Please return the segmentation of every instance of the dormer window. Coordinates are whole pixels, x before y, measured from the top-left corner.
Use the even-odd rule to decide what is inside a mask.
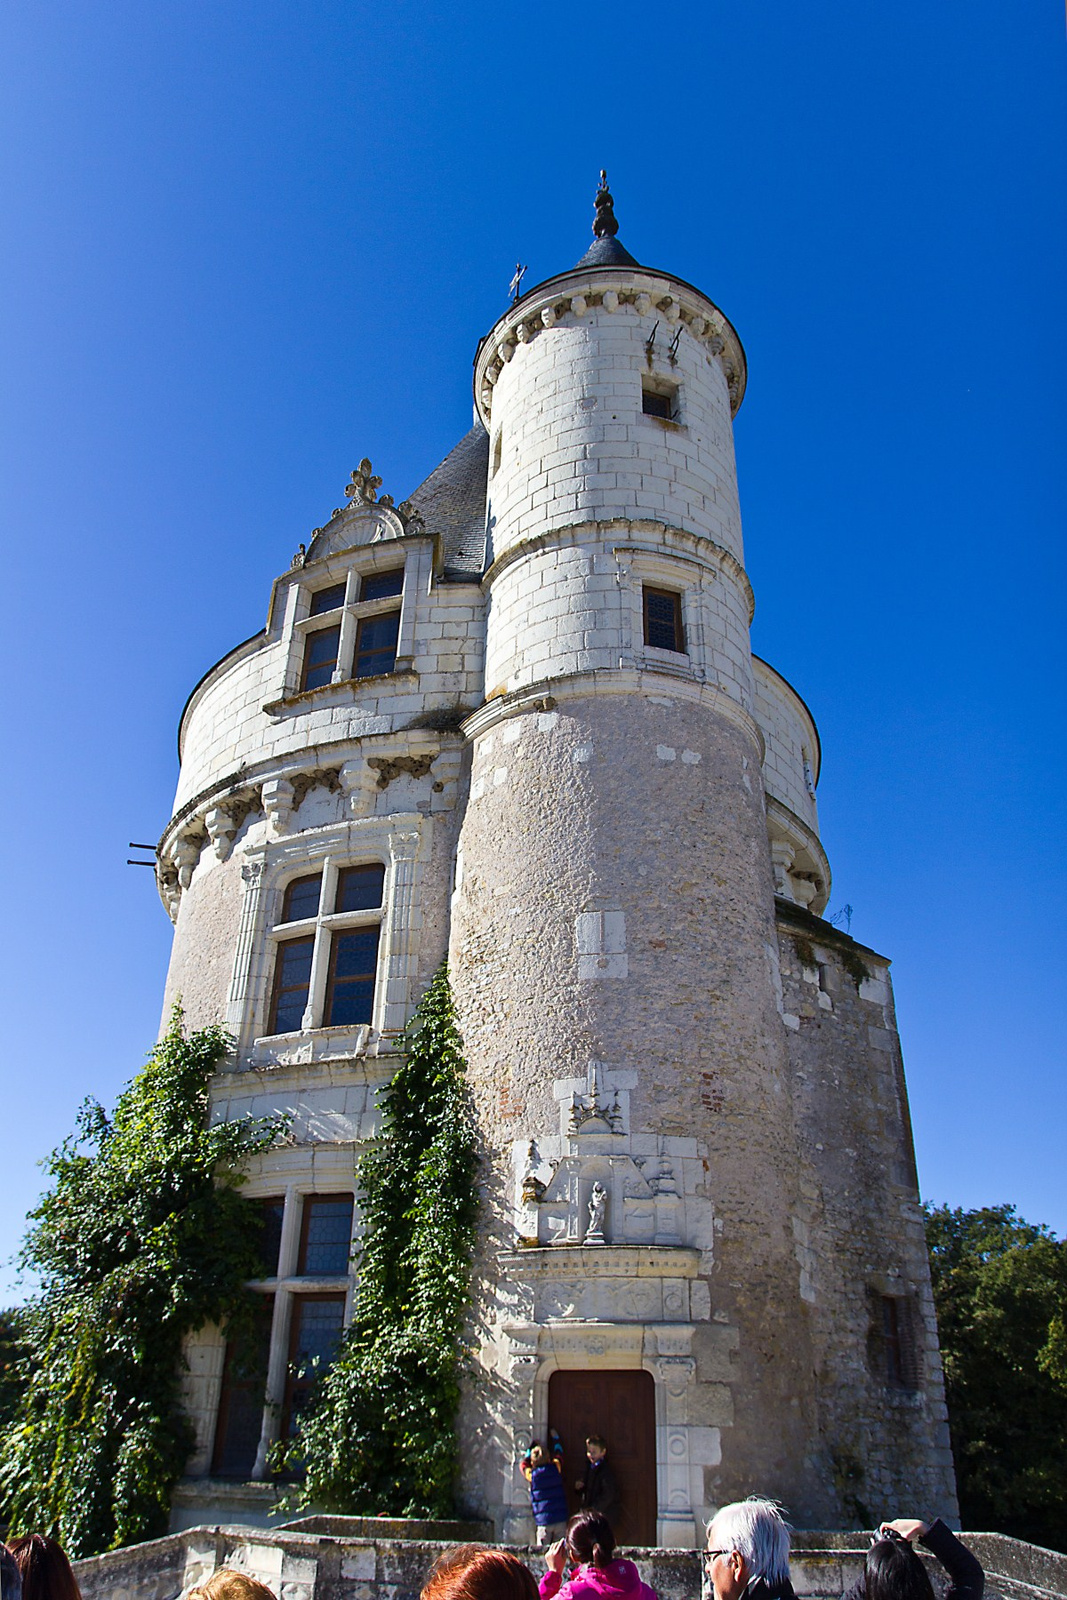
[[[361,603],[401,595],[403,589],[404,569],[402,567],[383,572],[364,575],[360,583],[359,598]]]
[[[314,593],[311,598],[310,615],[315,616],[338,609],[344,605],[346,593],[346,584],[342,582],[325,588]]]

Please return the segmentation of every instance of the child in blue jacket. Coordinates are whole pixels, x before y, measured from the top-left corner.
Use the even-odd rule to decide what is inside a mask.
[[[562,1476],[562,1451],[558,1435],[553,1431],[550,1437],[552,1455],[536,1440],[521,1459],[521,1469],[529,1485],[533,1518],[536,1526],[537,1544],[542,1547],[553,1543],[564,1535],[568,1518],[566,1493]]]

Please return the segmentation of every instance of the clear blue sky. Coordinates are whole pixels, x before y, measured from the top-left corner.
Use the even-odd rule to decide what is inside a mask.
[[[127,840],[155,840],[168,816],[176,776],[175,727],[186,693],[209,664],[263,624],[270,580],[338,502],[350,469],[367,453],[398,500],[415,487],[469,424],[475,343],[503,308],[517,258],[535,280],[571,265],[588,244],[597,169],[607,166],[627,248],[705,288],[741,332],[751,371],[737,436],[748,566],[758,595],[753,646],[789,677],[815,711],[825,748],[820,803],[837,907],[853,905],[852,934],[892,956],[924,1195],[968,1206],[1005,1201],[1067,1233],[1062,895],[1064,429],[1067,107],[1063,7],[978,0],[909,0],[890,8],[827,0],[586,7],[202,0],[13,0],[2,14],[2,494],[9,577],[5,653],[4,1183],[0,1256],[13,1252],[41,1180],[34,1163],[68,1132],[84,1094],[111,1102],[155,1036],[171,931],[148,872],[125,867]]]

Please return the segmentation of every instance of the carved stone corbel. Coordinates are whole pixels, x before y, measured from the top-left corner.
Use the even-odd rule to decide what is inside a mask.
[[[203,819],[216,857],[221,862],[227,860],[232,851],[237,831],[237,823],[232,813],[225,807],[215,806],[208,810]]]
[[[267,779],[262,786],[262,802],[264,811],[267,817],[271,833],[275,835],[284,834],[287,830],[293,804],[294,786],[292,782],[284,778]]]
[[[201,853],[201,839],[187,835],[177,837],[171,848],[171,858],[177,870],[177,879],[182,891],[188,888]]]

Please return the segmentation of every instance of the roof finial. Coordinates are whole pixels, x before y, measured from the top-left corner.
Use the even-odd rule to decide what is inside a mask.
[[[606,171],[601,168],[599,188],[595,200],[596,214],[592,230],[596,238],[614,237],[618,232],[619,226],[613,211],[613,198],[608,188]]]

